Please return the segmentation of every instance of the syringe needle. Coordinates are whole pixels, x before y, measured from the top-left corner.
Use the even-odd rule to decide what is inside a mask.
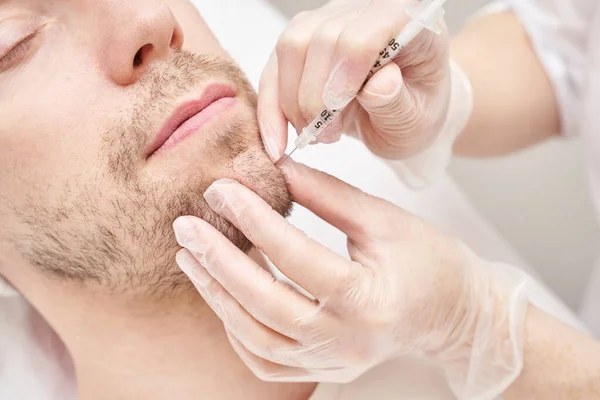
[[[279,161],[276,164],[279,166],[283,165],[298,149],[298,147],[295,147],[294,150],[287,155]]]

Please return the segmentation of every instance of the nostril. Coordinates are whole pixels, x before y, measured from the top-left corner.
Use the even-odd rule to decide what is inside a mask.
[[[135,55],[133,61],[133,67],[137,67],[141,66],[146,58],[152,50],[154,45],[150,44],[146,44],[138,50],[138,51]]]
[[[133,64],[134,67],[138,67],[142,64],[143,60],[142,55],[142,51],[140,48],[134,57]]]

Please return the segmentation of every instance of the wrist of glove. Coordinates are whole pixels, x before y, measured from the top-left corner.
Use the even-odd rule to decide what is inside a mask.
[[[469,78],[462,70],[459,65],[451,61],[451,99],[446,120],[436,139],[427,149],[412,157],[401,160],[386,160],[388,164],[396,171],[400,179],[409,187],[416,190],[424,189],[444,175],[450,163],[454,142],[467,125],[471,116],[473,107],[473,95],[472,88]]]
[[[499,263],[489,263],[480,259],[463,245],[463,251],[467,259],[463,292],[452,314],[448,318],[450,331],[440,332],[447,339],[440,348],[431,347],[426,352],[443,370],[453,391],[459,400],[481,400],[494,399],[505,391],[518,377],[523,367],[523,351],[525,318],[528,307],[529,285],[529,278],[524,272],[514,267]],[[436,342],[429,341],[428,346]]]

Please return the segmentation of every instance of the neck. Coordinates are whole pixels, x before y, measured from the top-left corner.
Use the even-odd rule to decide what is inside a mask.
[[[194,300],[190,298],[178,304],[155,304],[150,307],[136,306],[125,311],[120,303],[106,307],[107,298],[103,302],[102,313],[93,325],[89,325],[71,338],[73,355],[80,387],[80,398],[84,400],[103,399],[187,399],[198,398],[221,399],[307,399],[314,387],[303,385],[267,384],[255,378],[231,348],[221,322],[197,294],[193,293]]]
[[[37,291],[34,303],[57,331],[69,350],[75,367],[79,390],[79,398],[83,400],[110,399],[130,400],[144,398],[153,400],[206,398],[215,400],[236,398],[264,400],[274,399],[307,400],[315,388],[314,384],[263,383],[251,373],[231,348],[221,322],[191,286],[175,298],[149,301],[125,299],[115,294],[93,292],[82,288],[63,287],[58,292],[56,287],[52,290],[47,286]]]

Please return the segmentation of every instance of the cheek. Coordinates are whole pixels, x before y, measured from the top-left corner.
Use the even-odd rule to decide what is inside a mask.
[[[8,155],[1,160],[5,165],[9,163],[18,174],[30,177],[35,182],[50,176],[59,178],[64,176],[81,175],[94,168],[92,164],[97,161],[103,135],[130,106],[126,101],[125,95],[112,91],[99,71],[90,66],[94,64],[67,41],[60,41],[60,28],[53,28],[46,31],[46,41],[55,45],[42,45],[37,53],[19,68],[0,78],[0,149]]]
[[[99,91],[83,83],[86,77],[76,81],[63,76],[43,84],[30,75],[28,82],[20,83],[11,100],[0,102],[0,184],[4,192],[6,187],[9,193],[17,193],[25,188],[54,186],[59,186],[63,183],[88,182],[98,176],[102,138],[102,133],[108,129],[111,113],[104,109],[98,95]]]
[[[200,54],[205,54],[227,56],[228,54],[222,47],[207,26],[203,25],[201,26],[184,30],[185,40],[183,48],[193,53]]]
[[[7,151],[7,157],[3,157],[5,162],[12,166],[17,173],[26,175],[38,173],[61,175],[61,170],[70,170],[81,169],[81,163],[93,155],[91,145],[97,147],[97,143],[88,127],[79,124],[62,113],[51,114],[50,110],[42,107],[54,107],[50,104],[38,104],[34,107],[39,107],[40,112],[27,112],[21,109],[14,112],[0,127],[1,140],[3,151]],[[78,110],[72,109],[74,115]]]

